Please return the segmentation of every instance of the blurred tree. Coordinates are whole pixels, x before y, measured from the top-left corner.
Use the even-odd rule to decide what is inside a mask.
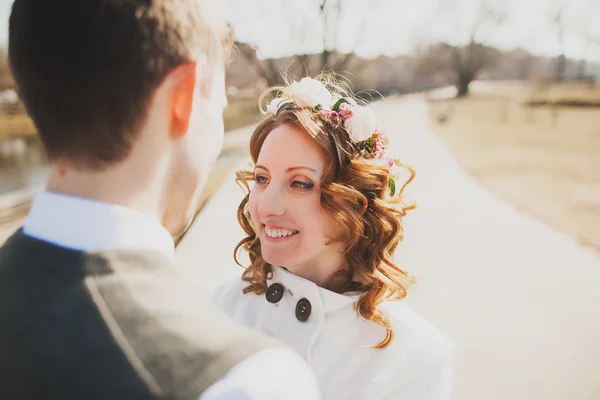
[[[580,21],[579,25],[580,33],[583,39],[583,51],[578,70],[578,79],[588,79],[587,64],[590,51],[593,46],[600,46],[600,38],[595,38],[592,32],[595,25],[595,21],[600,13],[600,2],[588,0],[586,4],[582,9],[583,13],[579,19]]]
[[[417,63],[417,72],[422,75],[435,75],[452,84],[457,88],[457,97],[462,97],[468,95],[469,91],[469,85],[485,68],[493,66],[498,60],[500,56],[500,52],[496,49],[477,42],[473,40],[464,46],[459,46],[442,43],[431,45],[420,56]]]
[[[523,81],[532,79],[536,69],[539,65],[539,60],[532,54],[526,50],[521,48],[517,48],[508,50],[500,51],[494,56],[498,61],[487,67],[478,75],[478,79],[491,80],[521,80]]]
[[[481,72],[499,62],[501,51],[485,44],[486,38],[483,37],[482,32],[497,26],[504,22],[506,15],[506,10],[492,7],[487,2],[482,2],[479,7],[470,25],[465,27],[465,21],[457,14],[447,14],[454,18],[452,22],[466,32],[466,40],[456,43],[442,42],[426,46],[419,53],[417,59],[417,72],[421,75],[435,75],[457,87],[457,97],[467,96],[469,92],[469,84],[476,79]],[[443,7],[440,12],[445,13]]]
[[[9,66],[7,52],[3,47],[0,47],[0,91],[11,89],[15,89],[16,86]]]
[[[265,79],[268,86],[274,86],[281,83],[281,78],[279,69],[274,59],[267,59],[263,60],[259,59],[255,48],[245,43],[236,43],[236,53],[242,56],[246,61],[254,70],[258,77]]]
[[[338,50],[340,46],[338,39],[341,29],[341,17],[343,13],[342,0],[320,0],[319,10],[321,15],[323,28],[323,51],[321,52],[319,69],[324,70],[345,71],[354,57],[356,48],[360,45],[369,22],[375,22],[370,18],[377,9],[380,3],[380,0],[371,0],[367,1],[369,11],[363,14],[356,28],[355,40],[350,49],[350,51],[344,54],[340,54]]]
[[[587,73],[587,66],[589,59],[591,49],[596,46],[600,46],[600,38],[595,36],[594,32],[597,27],[597,20],[600,13],[600,3],[596,0],[589,0],[580,2],[578,7],[573,7],[573,3],[570,3],[566,0],[558,0],[550,10],[547,15],[547,20],[554,31],[556,35],[556,47],[557,55],[553,64],[554,76],[554,81],[564,81],[569,74],[572,78],[583,79],[588,78]],[[574,68],[571,66],[572,61],[568,59],[565,53],[569,45],[569,39],[579,39],[581,46],[581,54],[578,67]]]
[[[534,56],[530,53],[526,51],[519,49],[509,51],[502,55],[503,61],[512,64],[512,69],[516,72],[517,79],[522,80],[527,80],[531,78],[532,71],[535,64],[535,60]],[[506,76],[510,73],[507,71]]]
[[[555,80],[562,81],[565,79],[566,59],[564,48],[564,41],[566,28],[565,17],[564,18],[566,2],[561,0],[552,16],[552,23],[557,35],[558,53],[559,53],[556,59],[555,69]]]
[[[359,14],[352,10],[341,0],[319,0],[312,11],[319,16],[318,20],[320,24],[322,47],[322,51],[317,54],[296,54],[290,59],[286,58],[288,65],[284,65],[273,59],[260,59],[257,54],[256,45],[251,43],[238,45],[238,52],[254,69],[258,76],[266,80],[267,84],[271,86],[282,83],[281,71],[282,67],[287,70],[290,61],[295,63],[294,68],[299,75],[309,75],[326,70],[334,71],[339,73],[348,72],[352,64],[356,64],[359,59],[354,55],[356,48],[360,45],[369,21],[373,22],[372,15],[376,10],[381,0],[369,0],[361,3],[368,11]],[[292,40],[289,48],[307,49],[307,41],[311,37],[308,33],[319,29],[314,20],[308,13],[298,14],[292,7],[285,9],[290,13],[288,17],[289,23],[288,27]],[[352,37],[355,39],[349,50],[339,51],[342,46],[339,39],[341,32],[353,32]],[[355,26],[347,26],[348,19],[343,17],[345,12],[361,15]],[[351,67],[356,70],[357,65]]]

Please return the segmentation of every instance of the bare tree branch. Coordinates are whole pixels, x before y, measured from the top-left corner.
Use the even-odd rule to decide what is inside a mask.
[[[469,29],[467,42],[462,45],[451,45],[447,43],[441,43],[429,47],[420,57],[418,64],[418,70],[420,75],[434,75],[442,77],[455,85],[457,89],[457,96],[461,97],[468,95],[470,83],[477,78],[478,74],[498,61],[498,51],[484,44],[479,38],[482,27],[487,24],[498,25],[504,21],[506,14],[490,7],[485,3],[480,7],[477,17]]]
[[[288,17],[290,21],[298,21],[295,23],[290,25],[292,30],[292,36],[298,40],[299,47],[302,49],[300,54],[296,54],[294,57],[299,69],[299,73],[304,76],[310,75],[311,70],[310,61],[310,57],[304,50],[306,47],[306,38],[310,35],[307,35],[307,29],[311,26],[311,22],[306,13],[302,13],[302,17],[298,19],[297,11],[290,7],[285,9],[288,10]]]
[[[321,69],[334,69],[340,71],[346,70],[355,57],[355,51],[364,38],[364,34],[369,23],[373,23],[372,14],[378,10],[380,4],[380,0],[371,0],[369,3],[369,12],[364,14],[356,31],[356,38],[353,44],[350,48],[350,51],[340,56],[335,50],[341,46],[338,42],[339,32],[341,27],[339,22],[344,9],[341,0],[337,0],[334,6],[328,9],[326,7],[327,0],[324,0],[321,4],[322,19],[324,24],[323,29],[323,41],[324,49],[321,55]],[[332,31],[331,41],[328,35]],[[330,42],[333,46],[328,46]],[[335,60],[333,56],[336,56]]]
[[[275,85],[280,83],[280,75],[273,59],[260,60],[257,56],[256,51],[254,48],[246,44],[240,44],[237,46],[237,53],[243,56],[246,60],[255,70],[258,76],[264,78],[269,86]]]
[[[327,70],[346,71],[355,59],[354,53],[364,37],[368,24],[373,22],[372,13],[376,12],[380,4],[380,0],[369,0],[369,12],[364,13],[361,17],[360,23],[356,29],[351,30],[356,33],[356,38],[348,53],[340,54],[338,50],[340,46],[339,40],[340,34],[343,28],[347,30],[348,26],[341,26],[341,17],[345,9],[341,0],[322,0],[318,3],[318,10],[312,9],[313,14],[316,11],[320,18],[322,24],[323,34],[321,38],[323,49],[316,59],[318,60],[316,68],[320,70]],[[279,83],[281,78],[277,68],[277,63],[272,60],[259,60],[256,54],[255,47],[251,45],[245,46],[241,45],[239,52],[253,68],[258,75],[266,79],[269,84]],[[293,8],[286,8],[289,13],[288,17],[291,22],[289,26],[290,32],[293,39],[293,46],[297,46],[302,49],[306,48],[306,38],[311,36],[307,34],[307,29],[312,25],[306,13],[299,18],[299,13],[295,13]],[[312,69],[310,63],[314,58],[306,54],[298,54],[292,57],[297,62],[300,74],[309,75]]]
[[[559,54],[556,61],[556,71],[555,80],[561,81],[565,79],[566,59],[564,52],[564,38],[565,34],[566,26],[564,19],[564,13],[566,5],[566,1],[562,1],[559,5],[556,10],[552,16],[552,21],[553,25],[556,30],[559,49]]]

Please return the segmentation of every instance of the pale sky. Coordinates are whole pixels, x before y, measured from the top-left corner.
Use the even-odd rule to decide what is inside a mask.
[[[383,54],[392,56],[409,52],[419,44],[443,40],[460,43],[466,40],[475,20],[482,0],[344,0],[338,33],[338,49],[349,52],[358,43],[354,49],[360,56],[371,57]],[[555,55],[560,53],[557,31],[552,22],[552,18],[559,6],[564,3],[565,52],[568,57],[580,58],[587,53],[587,58],[600,62],[600,0],[485,0],[491,7],[505,10],[506,20],[500,25],[483,26],[478,32],[479,37],[492,45],[507,49],[519,46],[541,55]],[[233,23],[238,40],[250,42],[258,46],[260,55],[264,57],[289,55],[299,52],[313,53],[321,51],[323,44],[322,24],[318,12],[319,0],[218,0],[224,17]],[[7,22],[12,0],[0,0],[0,45],[7,42]],[[585,48],[584,33],[587,26],[589,35],[597,38],[597,42]],[[357,43],[357,37],[366,15],[368,19],[361,38]]]
[[[368,15],[368,22],[362,39],[355,49],[357,53],[369,57],[380,54],[393,55],[409,52],[420,43],[444,40],[460,43],[465,41],[477,16],[481,0],[343,0],[343,22],[339,31],[339,47],[343,50],[351,50],[363,20]],[[585,42],[582,38],[585,27],[589,27],[588,33],[597,38],[599,44],[588,46],[588,58],[600,61],[600,0],[489,0],[485,3],[506,13],[506,19],[501,25],[485,26],[479,30],[479,37],[496,46],[506,49],[521,46],[537,54],[555,55],[560,53],[557,31],[551,21],[559,6],[564,3],[564,19],[565,31],[564,46],[567,56],[580,59],[585,53]],[[221,0],[222,12],[234,25],[239,40],[255,43],[264,57],[288,55],[300,50],[316,53],[322,49],[322,27],[318,13],[319,0]]]

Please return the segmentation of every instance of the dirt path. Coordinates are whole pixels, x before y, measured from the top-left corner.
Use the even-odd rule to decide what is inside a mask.
[[[581,244],[593,248],[600,257],[600,112],[593,108],[561,107],[524,107],[523,103],[532,98],[551,99],[579,99],[583,101],[600,97],[600,87],[590,87],[585,85],[567,84],[550,86],[541,94],[536,94],[535,85],[477,82],[468,98],[437,101],[430,103],[430,112],[435,130],[464,170],[488,191],[511,204],[521,211],[537,218],[549,225],[576,238]]]

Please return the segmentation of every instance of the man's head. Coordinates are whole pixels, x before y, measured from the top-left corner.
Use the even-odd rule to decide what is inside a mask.
[[[227,29],[213,13],[212,6],[203,0],[15,0],[10,18],[9,33],[9,59],[20,94],[45,146],[51,163],[60,163],[80,170],[102,172],[133,158],[140,159],[138,164],[164,174],[163,203],[171,209],[171,218],[189,217],[189,209],[221,147],[223,131],[222,110],[225,105],[224,82],[224,65],[230,41]],[[178,225],[186,223],[178,221],[171,224]]]

